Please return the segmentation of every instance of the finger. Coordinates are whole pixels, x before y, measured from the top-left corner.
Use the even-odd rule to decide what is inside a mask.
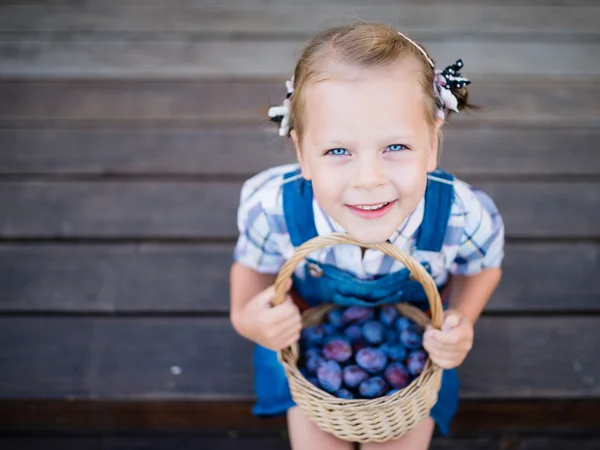
[[[466,355],[466,351],[449,351],[437,349],[432,349],[432,351],[428,352],[429,356],[433,359],[442,360],[462,360]]]
[[[455,312],[449,312],[444,319],[441,329],[443,331],[449,331],[459,326],[462,320],[462,314]]]
[[[274,326],[273,331],[273,335],[282,335],[286,334],[290,332],[295,332],[300,333],[301,329],[302,329],[302,325],[301,321],[298,321],[293,318],[291,318],[283,322]]]
[[[299,319],[301,318],[299,309],[292,300],[290,296],[286,295],[284,302],[279,305],[272,307],[269,311],[265,313],[269,319],[275,322],[284,321],[291,317],[296,317]]]
[[[292,336],[283,340],[282,339],[283,344],[281,348],[286,348],[293,345],[294,344],[299,341],[298,340],[299,336],[295,335],[297,336]]]
[[[430,337],[437,342],[441,344],[445,344],[454,345],[460,344],[464,342],[468,342],[472,340],[472,333],[465,327],[459,327],[453,329],[449,331],[431,330],[427,331],[426,336]]]
[[[431,359],[433,363],[444,369],[451,369],[456,367],[460,365],[460,361],[443,358],[433,357],[432,355]]]

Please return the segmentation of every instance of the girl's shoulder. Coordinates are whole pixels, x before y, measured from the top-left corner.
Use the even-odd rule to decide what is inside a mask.
[[[454,183],[454,201],[452,207],[452,215],[457,215],[479,217],[483,213],[493,216],[499,215],[499,212],[494,201],[489,194],[461,179],[455,178]]]
[[[249,210],[254,206],[258,206],[265,212],[269,214],[282,215],[283,211],[282,192],[286,174],[295,170],[300,166],[296,163],[272,167],[264,170],[254,175],[245,181],[241,189],[240,202],[240,207]]]

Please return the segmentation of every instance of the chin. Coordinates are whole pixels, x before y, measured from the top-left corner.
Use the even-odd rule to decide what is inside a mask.
[[[364,244],[376,244],[384,242],[391,237],[396,230],[394,227],[375,227],[367,225],[362,226],[358,225],[359,226],[350,227],[347,231],[348,235],[358,241]]]

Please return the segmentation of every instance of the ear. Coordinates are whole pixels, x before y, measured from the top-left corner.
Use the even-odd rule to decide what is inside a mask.
[[[307,164],[302,152],[300,146],[298,135],[295,129],[291,129],[290,135],[294,144],[295,149],[297,158],[300,164],[301,172],[303,177],[307,180],[311,179],[310,175],[310,171]]]
[[[439,145],[441,129],[443,125],[443,120],[438,118],[433,128],[430,141],[430,146],[427,157],[427,172],[432,172],[437,168],[438,164],[438,157]]]

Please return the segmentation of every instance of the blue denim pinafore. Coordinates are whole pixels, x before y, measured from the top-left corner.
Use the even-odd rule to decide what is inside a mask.
[[[430,308],[422,285],[410,278],[410,272],[406,268],[374,279],[364,280],[334,266],[307,259],[303,280],[293,275],[293,287],[307,306],[313,307],[323,302],[331,302],[345,306],[356,305],[374,306],[386,303],[409,302],[425,311]],[[284,370],[277,358],[276,352],[258,345],[254,349],[255,391],[257,399],[252,411],[255,416],[269,416],[282,415],[295,404],[291,396]],[[451,183],[428,180],[425,196],[425,209],[422,223],[417,231],[416,246],[419,250],[440,252],[444,240],[454,196],[453,176],[437,169],[432,175],[436,178],[449,181]],[[300,176],[298,170],[285,174],[286,182],[283,187],[283,205],[286,224],[292,243],[296,248],[318,235],[314,221],[312,184]],[[455,369],[443,371],[442,382],[437,402],[430,413],[442,435],[448,435],[450,423],[457,409],[458,401],[459,380]],[[431,270],[428,264],[423,265],[430,274]]]

